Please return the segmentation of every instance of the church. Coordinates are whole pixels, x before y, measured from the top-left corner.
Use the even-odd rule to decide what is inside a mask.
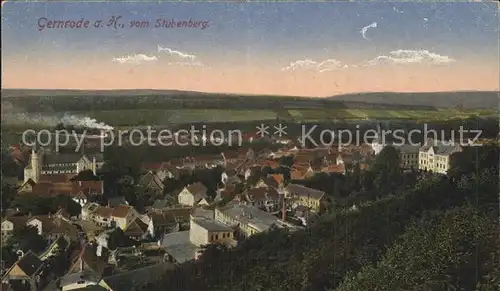
[[[37,183],[44,180],[44,177],[63,175],[67,176],[70,175],[76,175],[82,171],[87,170],[91,170],[95,175],[97,170],[101,168],[104,163],[102,154],[90,154],[70,153],[72,154],[64,153],[55,153],[47,151],[42,148],[38,148],[34,147],[32,150],[29,162],[24,171],[24,183],[31,179],[33,182]]]

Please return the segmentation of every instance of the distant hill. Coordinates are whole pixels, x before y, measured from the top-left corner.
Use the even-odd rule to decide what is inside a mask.
[[[211,93],[191,91],[169,90],[150,90],[146,89],[128,90],[74,90],[2,89],[2,105],[9,107],[17,107],[29,112],[38,111],[53,111],[91,110],[97,108],[168,108],[172,109],[193,108],[223,108],[246,109],[256,108],[265,109],[290,108],[342,108],[355,109],[359,108],[368,109],[415,109],[432,110],[436,108],[493,109],[497,110],[499,97],[497,92],[480,91],[472,92],[439,92],[405,93],[383,92],[348,94],[322,98],[316,98],[293,96],[260,95]]]
[[[453,107],[458,107],[474,109],[484,108],[485,109],[497,109],[499,104],[499,93],[494,91],[465,91],[463,92],[433,92],[405,93],[383,92],[348,94],[330,97],[328,99],[339,101],[362,102],[377,104],[389,104],[421,106],[431,106],[448,108]]]

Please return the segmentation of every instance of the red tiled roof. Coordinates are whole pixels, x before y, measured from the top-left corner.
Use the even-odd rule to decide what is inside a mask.
[[[124,218],[128,215],[132,208],[132,207],[125,205],[120,205],[116,207],[112,210],[111,216],[116,217]]]
[[[345,166],[342,164],[338,165],[331,165],[327,167],[324,167],[321,171],[329,173],[344,173],[345,170]]]
[[[102,206],[98,206],[93,212],[93,214],[103,217],[111,217],[112,214],[114,209],[112,208]]]
[[[85,196],[94,194],[101,195],[103,194],[102,188],[103,189],[102,185],[103,181],[78,181],[56,182],[49,182],[46,181],[37,183],[33,187],[32,192],[38,195],[47,197],[56,196],[61,194],[65,195],[69,195],[73,197],[77,197],[81,194],[85,195]]]
[[[272,174],[271,176],[278,184],[282,184],[284,179],[282,174]]]
[[[138,218],[137,218],[130,224],[129,224],[124,232],[125,235],[130,236],[141,236],[147,231],[148,227],[148,225],[147,225]]]
[[[40,175],[39,183],[40,182],[50,182],[55,183],[60,182],[58,183],[64,182],[68,182],[76,175],[72,174],[59,174],[55,175]]]
[[[303,179],[307,171],[308,170],[303,170],[293,169],[290,174],[292,180],[296,180]]]

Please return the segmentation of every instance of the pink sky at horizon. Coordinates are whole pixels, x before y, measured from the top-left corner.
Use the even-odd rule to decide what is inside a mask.
[[[158,64],[126,65],[111,64],[106,65],[96,60],[70,62],[64,65],[44,64],[44,61],[37,62],[19,61],[7,61],[2,64],[2,88],[43,89],[115,90],[120,89],[156,89],[245,94],[285,95],[315,97],[328,96],[348,93],[369,92],[420,92],[455,91],[499,91],[499,74],[497,66],[484,62],[475,62],[437,66],[421,65],[387,66],[380,65],[366,68],[349,68],[320,73],[316,71],[282,71],[266,68],[246,67],[236,68],[224,67],[195,68],[159,66]]]

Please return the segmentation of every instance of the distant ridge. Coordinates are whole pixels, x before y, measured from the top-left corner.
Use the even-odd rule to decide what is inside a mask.
[[[447,108],[454,107],[458,107],[476,109],[498,109],[499,105],[499,93],[494,91],[458,91],[456,92],[429,92],[407,93],[385,92],[362,93],[352,94],[346,94],[329,97],[329,99],[337,101],[363,102],[375,104],[386,104],[424,106],[431,106]]]
[[[108,97],[131,97],[135,96],[139,97],[176,98],[202,98],[209,102],[211,98],[229,101],[225,98],[233,98],[247,101],[252,98],[257,99],[265,105],[270,102],[288,103],[290,102],[301,101],[295,105],[299,107],[306,105],[314,107],[322,107],[332,102],[341,102],[348,106],[362,107],[372,105],[377,107],[381,105],[394,106],[428,107],[449,108],[487,109],[494,110],[499,108],[499,93],[494,91],[468,91],[446,92],[419,92],[413,93],[381,92],[359,93],[346,94],[328,97],[311,97],[289,96],[263,95],[238,94],[224,93],[212,93],[191,91],[173,90],[137,89],[123,90],[75,90],[71,89],[67,90],[63,89],[1,89],[2,98],[31,97],[93,97],[107,96]]]

